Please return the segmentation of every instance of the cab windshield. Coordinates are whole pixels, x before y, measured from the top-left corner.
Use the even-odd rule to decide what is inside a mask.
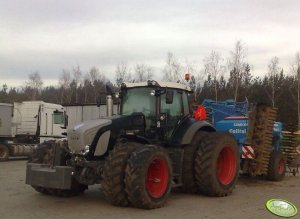
[[[136,112],[140,112],[144,114],[146,118],[148,117],[155,116],[155,104],[156,98],[150,94],[151,90],[153,90],[153,88],[149,88],[141,87],[142,88],[138,88],[128,89],[127,92],[122,95],[121,114],[124,115],[131,115],[131,114]]]
[[[138,88],[128,89],[127,92],[122,95],[121,111],[121,115],[130,115],[133,113],[143,113],[145,117],[146,126],[145,129],[145,133],[146,137],[152,137],[155,133],[155,129],[152,128],[155,126],[155,109],[156,97],[151,95],[150,93],[153,89],[149,88],[141,87],[143,88]]]

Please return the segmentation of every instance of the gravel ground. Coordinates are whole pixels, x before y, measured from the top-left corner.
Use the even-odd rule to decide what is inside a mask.
[[[48,219],[87,218],[91,219],[96,218],[173,218],[212,218],[221,219],[232,218],[236,219],[241,218],[261,219],[274,218],[280,218],[273,215],[266,210],[265,204],[268,199],[275,198],[279,198],[291,201],[300,209],[300,176],[287,176],[283,182],[271,182],[254,179],[240,179],[236,188],[231,196],[222,198],[217,198],[207,197],[200,195],[190,195],[178,193],[172,193],[165,207],[153,210],[146,210],[131,208],[122,208],[109,205],[104,199],[103,195],[99,189],[99,185],[91,187],[82,196],[69,198],[60,198],[42,195],[33,190],[30,186],[25,185],[25,160],[14,160],[0,163],[0,218],[35,219]],[[300,218],[300,212],[299,214],[293,218]]]

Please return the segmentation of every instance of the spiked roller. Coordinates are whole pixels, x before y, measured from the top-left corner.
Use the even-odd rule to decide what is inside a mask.
[[[267,175],[269,161],[272,149],[272,141],[273,135],[272,137],[274,123],[276,117],[277,109],[272,108],[264,105],[257,105],[252,110],[249,115],[248,131],[247,138],[247,144],[254,145],[255,159],[249,161],[249,172],[252,176],[261,175]]]

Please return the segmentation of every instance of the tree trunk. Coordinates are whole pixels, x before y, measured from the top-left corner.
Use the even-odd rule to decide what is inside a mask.
[[[94,100],[96,104],[97,102],[97,92],[95,84],[94,86]]]
[[[297,89],[297,97],[298,111],[297,109],[298,115],[298,130],[300,130],[300,66],[298,69],[297,80],[298,78],[297,83],[298,81],[297,86],[298,84]]]
[[[275,76],[273,76],[272,85],[272,106],[274,109],[275,105]]]
[[[36,100],[36,96],[37,92],[36,89],[33,89],[32,94],[32,101],[35,101]]]
[[[61,94],[61,98],[60,103],[63,104],[64,94],[64,88],[62,88]]]
[[[237,100],[238,93],[239,81],[239,77],[240,77],[239,73],[236,73],[236,81],[235,79],[236,83],[235,86],[235,90],[234,99],[236,103]]]
[[[77,86],[75,89],[75,102],[77,105],[78,101],[78,97],[77,90]]]
[[[84,95],[84,103],[87,103],[87,88],[85,86],[84,91],[85,94]]]
[[[218,100],[218,95],[217,84],[215,84],[215,97],[216,103]]]

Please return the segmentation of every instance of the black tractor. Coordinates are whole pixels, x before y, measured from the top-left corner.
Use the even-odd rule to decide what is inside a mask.
[[[239,170],[239,150],[236,141],[230,134],[218,132],[207,122],[203,120],[204,113],[199,110],[192,112],[189,105],[190,88],[183,84],[167,82],[148,81],[140,83],[123,83],[119,93],[113,94],[119,101],[119,115],[112,115],[112,94],[107,97],[108,116],[95,120],[87,121],[67,131],[67,140],[45,142],[37,147],[31,160],[27,165],[26,182],[40,193],[59,196],[70,196],[80,194],[90,185],[99,184],[107,200],[115,206],[130,206],[149,209],[157,208],[164,205],[170,193],[171,189],[176,187],[183,192],[192,193],[200,193],[210,196],[226,196],[231,193],[237,181]]]

